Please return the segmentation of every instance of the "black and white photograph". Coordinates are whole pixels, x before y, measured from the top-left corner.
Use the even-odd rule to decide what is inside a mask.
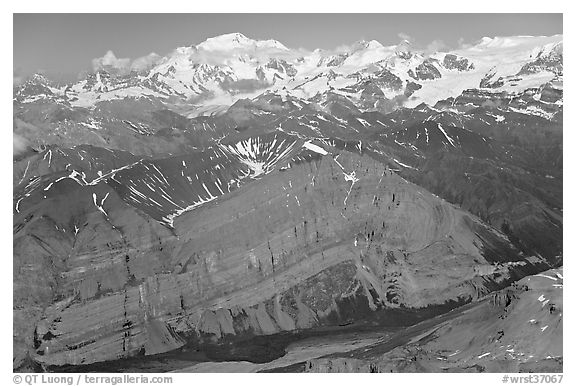
[[[481,13],[385,13],[380,6],[377,12],[303,13],[137,13],[58,13],[13,12],[13,24],[12,141],[12,278],[6,269],[7,298],[12,294],[12,373],[6,382],[33,384],[74,384],[109,383],[97,373],[127,375],[116,383],[179,383],[168,374],[183,375],[193,385],[195,373],[490,373],[491,383],[565,383],[563,343],[563,14],[543,12]]]

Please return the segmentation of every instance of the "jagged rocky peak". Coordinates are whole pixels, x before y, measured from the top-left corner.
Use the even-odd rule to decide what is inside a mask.
[[[411,42],[405,39],[404,39],[395,47],[395,51],[398,56],[404,59],[409,59],[412,55],[413,48]]]
[[[23,83],[19,85],[15,85],[13,89],[15,94],[14,96],[15,100],[21,102],[52,101],[52,102],[61,101],[59,97],[61,93],[54,83],[44,75],[39,73],[35,73]]]
[[[39,73],[35,73],[26,80],[26,81],[15,86],[15,90],[22,92],[25,90],[26,93],[30,93],[32,95],[36,92],[40,93],[50,91],[49,88],[53,88],[54,83],[44,75]]]
[[[52,83],[44,74],[38,73],[34,73],[30,78],[28,81],[31,83],[36,83],[48,85]]]
[[[411,77],[417,80],[433,80],[439,78],[442,76],[440,72],[436,66],[437,61],[435,59],[427,58],[413,70],[411,69],[407,72]]]
[[[442,63],[445,68],[450,70],[467,71],[474,69],[474,64],[470,63],[468,59],[454,54],[445,54],[444,58]]]
[[[29,79],[27,79],[24,83],[20,85],[20,90],[26,89],[30,92],[38,91],[42,90],[52,83],[43,75],[38,73],[34,73]]]

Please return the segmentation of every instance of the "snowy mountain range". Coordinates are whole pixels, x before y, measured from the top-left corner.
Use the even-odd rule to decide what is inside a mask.
[[[170,55],[157,59],[150,69],[125,75],[114,74],[116,68],[103,66],[101,70],[74,84],[56,88],[39,79],[30,80],[45,85],[45,93],[32,92],[26,87],[15,97],[24,103],[44,98],[60,98],[60,102],[79,107],[93,107],[99,102],[134,97],[156,98],[166,103],[195,103],[204,106],[229,106],[239,99],[252,98],[266,91],[304,99],[320,98],[328,93],[335,93],[354,100],[360,98],[362,92],[375,92],[383,101],[404,95],[403,105],[413,107],[423,103],[433,106],[438,101],[457,96],[467,89],[488,88],[494,92],[516,93],[550,82],[561,83],[563,78],[562,57],[563,44],[561,35],[546,37],[526,37],[484,38],[476,45],[451,52],[437,52],[430,54],[411,52],[407,43],[386,47],[374,40],[357,42],[347,51],[336,54],[318,49],[308,53],[289,49],[276,40],[256,41],[237,32],[212,38],[195,46],[177,48]]]
[[[534,334],[546,331],[536,324],[519,328],[518,321],[531,317],[551,326],[543,336],[555,342],[561,334],[561,286],[563,207],[563,37],[494,37],[451,52],[420,53],[407,42],[387,47],[376,41],[360,41],[341,51],[291,49],[276,40],[254,40],[236,32],[212,38],[194,46],[180,47],[165,57],[153,54],[131,63],[110,53],[94,61],[95,71],[70,84],[57,85],[39,73],[13,89],[14,336],[14,369],[66,370],[123,360],[136,357],[143,368],[158,359],[164,372],[174,358],[187,358],[187,347],[202,350],[220,361],[219,352],[250,352],[231,358],[258,362],[250,354],[254,336],[289,336],[283,334],[362,326],[407,327],[469,303],[490,321],[460,323],[464,314],[455,316],[459,329],[445,328],[435,340],[410,344],[393,360],[410,362],[411,350],[429,349],[422,366],[439,371],[449,364],[455,370],[561,368],[561,346],[531,343]],[[451,334],[466,334],[472,343],[459,356]],[[366,354],[378,369],[389,371],[378,347]],[[526,291],[514,286],[544,271],[550,272]],[[321,360],[309,362],[308,371],[321,370],[330,365]],[[499,341],[491,325],[506,332],[506,348]],[[555,303],[551,305],[536,297],[542,287]],[[264,346],[265,357],[277,355]],[[372,368],[370,363],[360,361],[358,367]]]

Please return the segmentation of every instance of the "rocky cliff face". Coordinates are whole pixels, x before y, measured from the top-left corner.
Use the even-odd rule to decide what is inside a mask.
[[[405,338],[406,344],[375,344],[362,350],[341,355],[309,361],[304,368],[311,372],[562,372],[563,362],[562,358],[563,304],[562,297],[563,279],[562,268],[520,280],[511,287],[494,293],[468,312],[423,328]]]
[[[402,178],[369,155],[318,145],[314,152],[305,147],[273,171],[174,219],[172,226],[153,220],[145,207],[138,205],[123,193],[130,180],[120,174],[93,185],[83,186],[68,178],[57,182],[47,190],[38,189],[48,196],[23,205],[15,220],[15,300],[26,307],[15,313],[27,321],[18,325],[19,349],[44,365],[83,364],[169,351],[188,342],[211,341],[327,325],[370,320],[394,326],[420,319],[417,310],[460,304],[506,284],[518,272],[530,272],[546,262],[524,258],[502,234],[468,214]],[[167,180],[155,188],[168,190]]]

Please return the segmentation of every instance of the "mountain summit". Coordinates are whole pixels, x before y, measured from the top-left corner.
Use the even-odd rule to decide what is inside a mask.
[[[430,56],[420,54],[407,43],[386,47],[374,40],[357,42],[346,51],[336,53],[319,49],[308,53],[288,49],[277,40],[253,40],[240,33],[232,33],[210,38],[195,46],[181,47],[163,58],[154,55],[130,64],[127,59],[118,59],[110,53],[96,63],[99,69],[107,70],[111,77],[100,78],[101,83],[93,85],[85,79],[54,92],[74,106],[92,107],[102,101],[145,96],[162,100],[199,100],[205,106],[230,105],[241,98],[251,98],[265,91],[287,90],[298,98],[324,98],[330,90],[345,94],[348,99],[356,97],[347,91],[364,87],[365,80],[382,71],[389,74],[387,84],[371,85],[378,88],[387,100],[404,96],[406,105],[414,107],[422,103],[433,105],[446,98],[456,97],[466,89],[482,88],[490,82],[492,91],[518,92],[555,80],[561,80],[562,73],[561,62],[548,59],[550,65],[539,64],[538,76],[518,73],[523,66],[530,66],[541,51],[561,52],[562,36],[486,38],[474,46],[449,52],[436,52]],[[522,81],[512,81],[520,76]],[[540,62],[546,60],[541,55]]]
[[[288,50],[286,47],[276,40],[253,40],[240,33],[230,33],[228,34],[224,34],[216,37],[210,38],[197,45],[196,48],[208,51],[229,51],[237,49],[245,50],[264,49],[269,49]]]
[[[13,353],[13,367],[20,371],[151,371],[232,369],[318,371],[491,371],[562,372],[563,199],[563,36],[488,38],[474,46],[446,52],[421,53],[406,44],[386,47],[372,40],[336,50],[293,51],[275,40],[254,40],[236,32],[208,39],[195,46],[181,47],[161,58],[152,55],[131,63],[110,54],[95,64],[95,71],[62,87],[38,75],[13,89]]]

